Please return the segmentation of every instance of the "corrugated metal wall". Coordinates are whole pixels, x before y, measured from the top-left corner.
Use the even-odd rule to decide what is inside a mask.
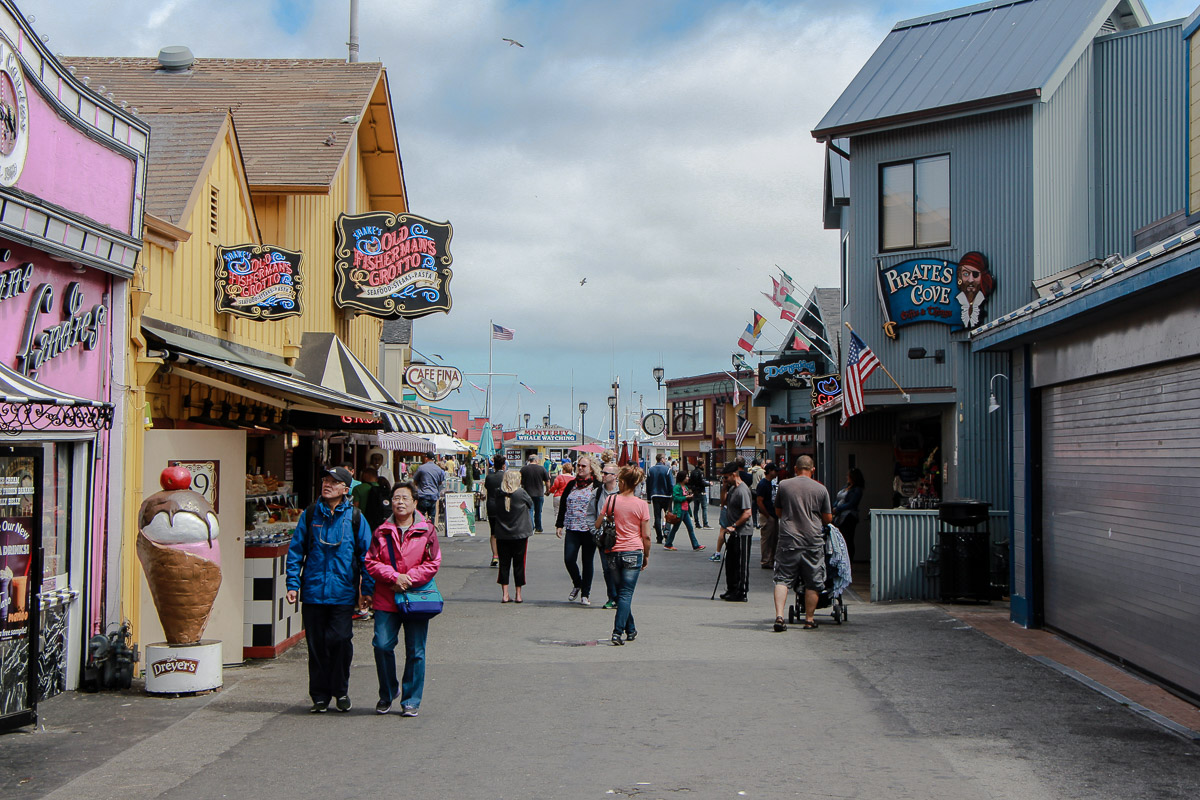
[[[936,585],[927,580],[925,571],[921,565],[929,558],[932,549],[938,542],[937,532],[940,524],[937,510],[894,511],[873,509],[870,513],[871,535],[871,601],[922,599],[936,599]],[[1009,525],[1007,512],[992,510],[990,517],[990,529],[993,542],[1002,541]]]
[[[1098,38],[1095,43],[1096,109],[1096,138],[1097,254],[1101,256],[1116,252],[1129,255],[1133,249],[1133,232],[1140,227],[1187,207],[1187,130],[1186,53],[1179,23]]]
[[[1024,354],[1018,350],[1012,360],[1012,379],[1011,392],[1005,392],[1009,399],[1001,401],[1001,415],[1011,410],[1011,431],[1013,473],[1012,478],[1011,530],[1012,538],[1011,552],[1013,575],[1011,589],[1013,595],[1028,597],[1027,574],[1027,544],[1028,523],[1025,512],[1028,496],[1028,488],[1026,478],[1027,464],[1026,457],[1027,421],[1024,404],[1026,400],[1027,385]]]

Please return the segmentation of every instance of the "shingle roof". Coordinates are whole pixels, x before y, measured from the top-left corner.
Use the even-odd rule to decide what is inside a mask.
[[[89,76],[91,87],[102,85],[119,100],[125,100],[141,113],[232,112],[251,186],[330,186],[356,127],[340,120],[362,114],[382,73],[381,63],[349,63],[333,59],[198,59],[187,73],[161,72],[157,59],[65,57],[62,62],[75,68],[77,76]],[[152,131],[152,143],[159,134]]]
[[[1112,16],[1124,27],[1133,27],[1150,22],[1139,0],[994,0],[960,9],[901,22],[896,25],[812,132],[820,140],[911,121],[957,109],[983,108],[1003,104],[1035,101],[1041,94],[1050,94],[1101,26]]]
[[[152,128],[147,166],[146,199],[146,212],[176,225],[181,224],[190,198],[199,180],[216,138],[224,126],[229,113],[223,111],[174,114],[146,114],[142,115]]]

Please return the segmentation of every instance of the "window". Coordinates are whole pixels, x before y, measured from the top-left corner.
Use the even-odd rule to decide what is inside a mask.
[[[671,418],[672,434],[688,433],[704,433],[704,400],[691,400],[689,401],[677,401],[672,403]]]
[[[880,185],[880,234],[882,250],[898,250],[950,245],[950,192],[949,188],[950,168],[948,154],[906,162],[886,165],[881,168]]]
[[[219,188],[214,186],[210,186],[209,205],[209,229],[211,235],[217,236],[219,232]]]

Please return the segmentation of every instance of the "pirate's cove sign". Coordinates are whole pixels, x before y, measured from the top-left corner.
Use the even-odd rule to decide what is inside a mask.
[[[337,244],[335,255],[336,286],[334,299],[338,307],[354,309],[369,315],[386,318],[414,318],[440,311],[449,312],[452,303],[449,291],[451,255],[449,245],[453,230],[449,223],[439,223],[407,213],[374,212],[360,215],[340,215],[336,224]]]
[[[986,318],[985,303],[995,289],[996,281],[990,270],[987,258],[979,251],[965,253],[958,263],[935,259],[913,259],[889,266],[880,265],[878,286],[881,302],[886,319],[885,330],[891,338],[896,338],[896,327],[921,322],[938,322],[948,325],[953,329],[974,328]]]
[[[301,296],[302,278],[301,268],[303,257],[301,253],[267,245],[240,245],[219,248],[215,275],[217,312],[231,314],[257,320],[273,320],[302,314]]]

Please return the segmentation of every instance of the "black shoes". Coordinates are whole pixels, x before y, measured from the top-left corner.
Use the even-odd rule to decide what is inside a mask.
[[[376,705],[375,709],[376,713],[381,715],[389,713],[391,707],[391,703],[387,701],[380,700]]]
[[[351,699],[347,696],[343,696],[336,699],[336,707],[338,711],[344,713],[350,711],[352,707]]]
[[[745,595],[736,595],[728,593],[725,593],[719,596],[721,600],[732,602],[748,602],[748,597]]]
[[[637,631],[626,634],[626,642],[630,642],[634,641],[637,637]]]
[[[329,701],[315,701],[309,710],[309,713],[325,713],[328,711]]]
[[[620,646],[624,644],[624,642],[621,637],[621,634],[617,633],[613,633],[611,639],[612,645],[616,646]]]

